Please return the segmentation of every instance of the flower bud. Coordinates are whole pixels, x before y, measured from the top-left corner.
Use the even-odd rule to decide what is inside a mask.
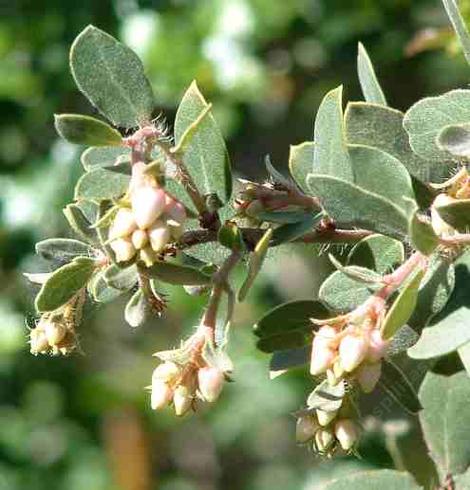
[[[157,378],[157,379],[152,380],[151,397],[151,409],[157,410],[163,408],[170,403],[173,396],[173,392],[171,388],[162,380]]]
[[[186,211],[183,205],[177,201],[167,194],[166,193],[166,198],[165,213],[167,217],[181,224],[185,222],[187,218]]]
[[[116,262],[125,262],[130,260],[135,256],[136,251],[132,243],[129,239],[119,238],[110,242],[110,248],[114,251],[116,258]]]
[[[112,240],[119,238],[123,238],[129,236],[137,227],[132,210],[128,208],[120,208],[117,212],[115,216],[112,224],[109,230],[109,239]]]
[[[138,229],[132,233],[132,238],[131,238],[133,246],[138,250],[144,248],[147,244],[149,240],[148,234],[144,230]]]
[[[36,328],[30,331],[30,350],[31,354],[36,355],[40,353],[44,353],[48,351],[49,345],[46,336],[43,330],[39,328]]]
[[[318,375],[324,372],[331,366],[334,361],[336,354],[334,351],[325,346],[320,345],[320,346],[314,344],[312,347],[311,359],[310,368],[310,373],[314,376]]]
[[[315,437],[315,442],[317,450],[321,453],[326,451],[330,448],[334,441],[334,436],[331,431],[325,429],[321,429],[316,432]]]
[[[151,246],[154,251],[158,253],[162,251],[171,238],[169,228],[165,224],[158,220],[149,230],[149,235]]]
[[[161,189],[148,184],[136,187],[132,189],[131,200],[135,220],[139,228],[144,229],[150,227],[163,212],[165,207],[165,192]]]
[[[319,428],[318,423],[314,416],[310,415],[298,417],[296,424],[296,439],[297,443],[302,444],[307,442],[312,439]]]
[[[191,407],[193,398],[191,393],[187,386],[183,385],[178,385],[175,389],[173,396],[173,400],[175,412],[176,416],[183,416]]]
[[[382,364],[379,362],[369,364],[363,364],[356,370],[355,377],[361,388],[365,393],[371,393],[374,389],[381,375],[381,370]]]
[[[340,342],[339,350],[340,362],[343,369],[347,372],[352,372],[364,359],[368,351],[368,344],[363,335],[347,334]]]
[[[440,215],[436,209],[436,207],[442,206],[453,203],[456,199],[444,193],[440,193],[435,199],[431,207],[431,223],[435,233],[439,236],[445,235],[449,235],[455,233],[455,229],[442,219]]]
[[[389,343],[388,341],[384,340],[379,329],[375,329],[371,331],[369,339],[369,346],[368,350],[367,359],[372,362],[376,362],[383,358],[386,352],[387,347]]]
[[[222,390],[224,382],[224,376],[223,372],[219,369],[215,367],[204,367],[198,370],[198,384],[199,390],[204,400],[210,402],[214,402],[219,396]]]
[[[352,420],[348,419],[343,419],[337,421],[335,425],[335,435],[339,442],[342,448],[346,451],[350,450],[354,445],[358,438],[358,432],[356,424]]]
[[[180,376],[181,372],[181,368],[175,363],[170,361],[166,361],[157,366],[153,372],[152,377],[152,381],[159,379],[165,382],[172,382],[176,380]]]
[[[144,262],[144,263],[146,267],[150,267],[157,261],[157,257],[155,252],[154,252],[150,246],[143,248],[140,252],[139,256],[141,261]]]
[[[316,413],[318,421],[321,426],[327,426],[336,416],[338,412],[337,410],[333,411],[326,411],[318,409],[317,408]]]
[[[49,346],[55,346],[59,344],[64,338],[67,332],[65,326],[59,323],[51,321],[46,321],[44,324],[44,332],[48,342]]]
[[[169,229],[170,233],[172,239],[177,240],[181,237],[184,231],[184,230],[183,226],[179,223],[171,219],[168,219],[166,223]]]

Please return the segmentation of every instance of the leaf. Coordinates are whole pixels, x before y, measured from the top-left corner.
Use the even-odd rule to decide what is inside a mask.
[[[446,10],[447,14],[458,37],[463,50],[464,55],[468,63],[470,64],[470,34],[468,30],[463,17],[459,10],[456,0],[442,0],[444,6]]]
[[[330,315],[328,311],[319,301],[295,301],[278,306],[271,310],[261,319],[257,323],[254,327],[254,333],[260,339],[257,344],[257,347],[264,352],[272,352],[297,347],[302,347],[310,340],[314,327],[311,318],[326,318]]]
[[[272,229],[270,227],[263,235],[257,244],[254,250],[250,255],[250,259],[249,259],[247,276],[238,293],[238,301],[242,302],[246,297],[258,274],[261,269],[266,256],[273,233]]]
[[[470,157],[470,124],[462,124],[458,125],[453,125],[447,126],[437,135],[437,144],[440,149],[448,152],[452,155],[459,158],[466,158]]]
[[[293,182],[289,178],[285,176],[274,167],[271,162],[269,155],[266,155],[265,160],[265,164],[267,172],[275,184],[279,184],[289,189],[293,187]]]
[[[68,142],[75,144],[93,146],[118,146],[122,144],[122,137],[119,132],[104,122],[89,116],[74,114],[57,114],[54,116],[55,122],[55,127],[59,135]]]
[[[353,184],[334,177],[310,174],[308,178],[308,184],[313,195],[319,197],[326,212],[341,226],[358,226],[387,235],[394,237],[406,237],[408,229],[408,221],[407,214],[395,204],[386,198],[361,188]]]
[[[320,288],[318,295],[319,299],[330,309],[338,313],[348,312],[361,304],[369,298],[377,288],[370,284],[359,283],[355,280],[348,277],[343,273],[339,271],[335,271],[324,281]]]
[[[141,325],[145,322],[148,313],[147,302],[145,296],[141,289],[138,289],[133,295],[128,302],[125,308],[125,319],[128,324],[132,327],[137,327]]]
[[[376,234],[364,238],[353,247],[348,256],[347,265],[356,265],[370,269],[375,271],[382,275],[390,272],[396,264],[401,264],[404,260],[404,249],[403,245],[400,241],[381,235]]]
[[[470,226],[470,199],[460,199],[462,200],[457,200],[448,204],[434,207],[444,221],[460,232],[467,232]]]
[[[151,121],[154,102],[152,89],[145,75],[141,61],[133,51],[106,33],[95,27],[90,25],[79,34],[72,45],[70,53],[70,62],[72,74],[78,87],[94,106],[108,118],[115,126],[131,128],[147,124]]]
[[[421,488],[415,482],[412,476],[408,473],[385,469],[383,470],[378,470],[360,471],[348,476],[333,480],[324,486],[323,490],[409,490],[418,490]]]
[[[437,144],[437,138],[440,133],[446,126],[470,122],[470,90],[454,90],[439,96],[426,98],[421,100],[412,106],[407,112],[403,121],[404,127],[408,133],[411,146],[414,152],[423,158],[432,161],[444,161],[450,159],[450,154],[440,149]]]
[[[298,224],[305,221],[311,218],[312,216],[311,212],[301,211],[265,211],[256,214],[256,219],[263,221],[276,223],[281,224]]]
[[[233,251],[242,251],[245,247],[243,237],[241,232],[239,228],[236,223],[231,221],[226,221],[220,228],[218,232],[218,241],[224,246],[229,249]]]
[[[309,189],[306,180],[308,174],[311,173],[314,156],[314,142],[305,142],[300,144],[290,146],[289,159],[289,169],[292,176],[297,184],[304,192],[309,193]]]
[[[305,346],[299,348],[283,350],[274,352],[271,358],[269,367],[270,371],[270,378],[272,379],[282,373],[290,369],[305,365],[309,361],[311,346]]]
[[[428,218],[424,216],[420,216],[416,211],[410,220],[409,229],[409,234],[413,247],[424,255],[429,255],[433,253],[439,244],[439,238],[435,233],[433,228]]]
[[[31,283],[36,284],[44,284],[49,278],[49,277],[53,274],[48,272],[46,273],[23,273],[23,274]]]
[[[138,283],[138,278],[137,267],[134,265],[125,268],[121,268],[113,263],[105,269],[103,273],[103,277],[109,286],[122,291],[127,291],[134,287]]]
[[[198,130],[193,136],[184,155],[183,159],[188,171],[202,194],[207,195],[215,193],[222,203],[227,203],[230,199],[232,188],[232,182],[230,164],[227,151],[223,137],[213,115],[210,111],[205,118],[201,121]],[[194,81],[186,92],[178,108],[175,120],[175,142],[177,147],[187,129],[197,119],[200,114],[208,105]]]
[[[470,256],[468,253],[455,261],[455,286],[450,297],[445,306],[432,320],[430,326],[424,328],[418,341],[413,347],[408,350],[408,355],[415,359],[428,359],[448,354],[452,352],[470,340],[470,330],[468,327],[468,321],[470,313],[470,299],[468,293],[468,286],[470,278],[469,265]]]
[[[56,238],[48,239],[36,243],[35,252],[47,260],[58,260],[64,262],[69,262],[77,256],[89,256],[94,250],[87,244],[74,239]]]
[[[53,311],[59,308],[65,304],[86,285],[93,274],[95,270],[96,265],[94,260],[86,257],[78,257],[71,262],[54,271],[47,281],[43,284],[35,300],[35,305],[38,312],[44,312]]]
[[[470,469],[465,472],[465,473],[455,476],[454,480],[455,486],[454,490],[468,490],[470,487]]]
[[[129,167],[129,173],[130,171],[130,148],[109,146],[101,147],[91,147],[86,149],[81,155],[80,160],[85,170],[88,171],[98,168],[104,168],[113,167],[121,163],[127,163]]]
[[[382,283],[383,277],[379,274],[373,271],[363,267],[355,266],[344,266],[331,254],[329,254],[329,258],[335,268],[343,274],[349,278],[361,283],[372,284],[378,284]]]
[[[420,332],[427,325],[431,318],[442,310],[446,304],[454,288],[455,278],[454,266],[447,260],[438,256],[434,256],[431,260],[421,284],[415,309],[408,323],[415,331]]]
[[[470,376],[470,342],[466,342],[468,343],[464,344],[458,348],[458,353],[464,367],[466,371],[468,376]]]
[[[103,303],[107,303],[113,301],[119,297],[124,292],[109,286],[102,272],[94,275],[92,279],[88,285],[88,290],[93,299],[97,302]]]
[[[424,270],[422,269],[417,271],[405,286],[401,290],[391,307],[388,310],[382,324],[381,329],[382,337],[386,340],[392,338],[399,329],[411,318],[417,302],[419,286],[424,275]]]
[[[392,398],[406,410],[412,414],[418,413],[422,408],[420,401],[413,387],[406,376],[396,365],[389,361],[384,360],[382,364],[382,371],[379,383],[380,387]]]
[[[310,394],[307,399],[307,405],[309,409],[319,409],[325,411],[336,411],[341,407],[345,393],[345,385],[343,381],[340,382],[334,386],[329,384],[328,380],[324,380],[323,382],[316,386],[314,390]]]
[[[291,242],[302,236],[309,231],[313,231],[315,227],[321,220],[323,216],[322,212],[314,214],[308,214],[300,221],[293,223],[288,223],[275,228],[272,235],[271,246],[276,246],[284,243]]]
[[[89,242],[93,244],[98,241],[98,237],[95,230],[92,228],[92,224],[87,218],[83,212],[78,205],[74,204],[69,204],[62,210],[68,222],[71,227],[80,237]]]
[[[76,185],[74,198],[77,200],[82,200],[98,202],[105,200],[114,200],[120,197],[127,192],[129,186],[130,180],[129,176],[99,168],[90,171],[81,176]]]
[[[352,144],[367,145],[381,150],[398,159],[414,177],[424,181],[436,181],[443,177],[447,177],[449,170],[446,165],[432,164],[416,155],[411,148],[408,135],[403,126],[404,114],[397,110],[384,106],[362,102],[349,102],[345,112],[345,126],[348,143]]]
[[[315,144],[313,165],[311,172],[317,174],[334,176],[345,181],[351,181],[353,178],[353,174],[345,137],[342,108],[342,85],[326,94],[319,107],[315,121],[314,138]]]
[[[470,441],[467,430],[470,425],[470,381],[465,372],[460,372],[450,376],[440,375],[432,372],[428,372],[421,387],[419,395],[424,409],[420,414],[420,420],[428,448],[431,456],[438,466],[442,475],[462,473],[467,470],[470,464]]]
[[[170,284],[183,285],[207,285],[211,283],[212,278],[200,270],[193,267],[178,264],[167,261],[158,261],[148,268],[141,268],[142,275],[143,274],[150,278],[157,279]]]
[[[357,67],[360,84],[364,97],[367,102],[374,103],[387,106],[387,101],[378,81],[371,61],[365,48],[362,43],[358,43],[358,50]]]

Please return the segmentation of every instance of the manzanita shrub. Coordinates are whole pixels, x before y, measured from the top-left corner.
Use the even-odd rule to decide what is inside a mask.
[[[470,488],[470,292],[470,236],[467,232],[470,225],[470,90],[460,89],[421,100],[404,113],[389,107],[364,46],[359,45],[358,72],[365,101],[349,102],[344,112],[341,86],[326,94],[316,114],[313,140],[290,147],[289,177],[276,170],[267,158],[268,181],[261,184],[240,179],[237,195],[232,194],[232,175],[227,149],[208,102],[193,81],[181,100],[171,132],[161,118],[154,119],[154,96],[140,60],[130,49],[92,25],[79,34],[70,51],[71,71],[79,89],[109,122],[84,115],[62,114],[55,116],[56,131],[69,142],[88,146],[80,158],[85,171],[76,186],[74,200],[63,211],[78,239],[54,238],[38,242],[36,252],[57,266],[53,272],[26,275],[41,287],[34,302],[39,318],[29,337],[32,354],[67,355],[78,348],[77,335],[85,302],[106,303],[126,294],[130,297],[123,315],[131,327],[137,327],[150,315],[160,315],[167,305],[158,288],[162,282],[180,285],[192,294],[207,294],[207,306],[194,333],[176,349],[159,351],[150,389],[150,406],[156,410],[171,405],[179,417],[217,399],[234,368],[226,352],[230,324],[236,301],[243,301],[272,248],[294,242],[323,245],[310,250],[318,254],[328,245],[342,244],[343,253],[329,256],[336,270],[323,283],[316,298],[279,305],[258,321],[253,330],[260,350],[271,355],[272,376],[308,363],[315,387],[297,413],[297,442],[324,456],[354,452],[361,434],[360,399],[380,386],[412,413],[419,414],[429,452],[437,467],[441,488]],[[332,481],[325,489],[418,489],[411,475],[385,469]],[[470,38],[454,0],[443,2],[470,62]],[[418,395],[406,377],[405,357],[427,361],[427,370]],[[436,359],[456,352],[462,364],[448,376],[431,371]],[[246,279],[236,292],[230,274],[239,263],[246,266]]]

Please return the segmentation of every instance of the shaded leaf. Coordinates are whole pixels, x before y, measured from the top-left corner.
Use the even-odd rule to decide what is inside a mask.
[[[94,275],[94,276],[88,285],[88,290],[93,299],[97,302],[103,303],[107,303],[113,301],[119,297],[124,292],[121,290],[115,289],[108,284],[102,272],[99,273]]]
[[[459,7],[456,0],[442,0],[444,6],[454,29],[458,37],[463,50],[464,55],[468,63],[470,64],[470,34],[468,30],[464,19],[462,15],[459,10]]]
[[[85,170],[89,171],[96,168],[102,168],[113,167],[117,164],[122,163],[128,163],[130,173],[130,149],[125,147],[112,147],[114,146],[96,147],[91,147],[86,149],[81,155],[80,160]]]
[[[35,300],[35,305],[38,312],[44,312],[53,311],[59,308],[65,304],[86,285],[93,274],[96,266],[94,260],[86,257],[78,257],[71,262],[55,270],[52,274],[42,286]]]
[[[436,210],[444,221],[460,232],[467,232],[470,227],[470,199],[460,199],[445,205],[435,206]]]
[[[376,284],[381,283],[383,279],[382,275],[375,272],[366,268],[358,266],[344,266],[331,254],[329,254],[329,258],[332,263],[336,269],[349,278],[361,283]]]
[[[142,275],[143,274],[150,278],[157,279],[167,283],[179,285],[207,285],[211,283],[211,275],[208,275],[196,268],[167,261],[156,261],[151,267],[141,268]]]
[[[419,395],[424,409],[420,414],[420,418],[425,440],[430,451],[431,456],[438,466],[442,475],[463,473],[470,466],[470,441],[467,430],[470,425],[470,381],[465,372],[460,372],[450,376],[446,376],[428,372],[420,389]]]
[[[413,247],[424,255],[429,255],[433,253],[439,244],[439,238],[435,233],[433,228],[428,218],[420,215],[415,211],[410,221],[409,228],[409,234]]]
[[[69,204],[62,210],[69,224],[74,231],[82,238],[87,241],[91,243],[95,243],[98,241],[98,237],[96,231],[92,228],[92,224],[85,215],[78,205],[74,204]]]
[[[54,116],[55,122],[55,127],[58,133],[62,138],[71,143],[76,144],[92,146],[118,146],[122,144],[122,137],[119,132],[104,122],[89,116],[74,114],[57,114]]]
[[[72,45],[70,53],[70,63],[73,76],[78,87],[95,107],[107,117],[115,125],[130,128],[149,123],[152,118],[154,104],[152,88],[144,73],[141,61],[133,51],[106,33],[95,27],[90,25],[79,34]]]
[[[132,327],[137,327],[141,325],[145,322],[147,315],[148,311],[147,302],[144,294],[141,289],[138,289],[133,295],[130,299],[126,305],[125,310],[125,319],[128,324]]]
[[[138,278],[137,267],[134,265],[125,268],[121,268],[113,263],[105,269],[103,273],[103,277],[109,286],[122,291],[126,291],[131,289],[137,284]]]
[[[309,362],[311,346],[305,346],[299,348],[283,350],[274,352],[271,358],[269,367],[271,379],[276,376],[287,370],[301,366],[302,366]]]
[[[89,256],[94,250],[87,244],[74,239],[58,238],[54,238],[52,239],[48,239],[38,242],[35,247],[37,255],[38,254],[47,260],[57,260],[63,262],[69,262],[77,256]]]
[[[377,79],[375,71],[367,52],[362,43],[358,43],[358,48],[357,69],[361,87],[365,100],[370,103],[374,103],[386,106],[387,102],[384,94]]]
[[[462,158],[466,158],[470,157],[470,124],[463,124],[459,125],[451,125],[442,129],[437,138],[437,143],[439,148],[450,153],[454,156]]]
[[[292,176],[297,184],[304,192],[309,193],[309,189],[306,180],[308,174],[311,173],[312,167],[312,163],[314,159],[314,142],[305,142],[300,144],[290,146],[289,159],[289,169]]]
[[[105,200],[113,200],[118,198],[127,192],[130,181],[130,177],[126,175],[99,168],[88,172],[81,176],[76,185],[74,198],[77,200],[82,200],[98,202]]]
[[[302,220],[294,223],[288,223],[275,228],[272,235],[271,246],[276,246],[285,243],[293,241],[310,231],[313,231],[315,227],[321,220],[323,216],[322,212],[319,213],[306,215]]]
[[[360,471],[348,476],[333,480],[325,485],[323,490],[378,490],[418,490],[421,488],[415,482],[412,476],[408,473],[385,469],[386,470],[380,470]]]
[[[464,344],[458,348],[458,353],[464,367],[466,371],[468,376],[470,376],[470,342],[466,342],[468,343]]]
[[[229,249],[233,251],[242,251],[245,247],[243,237],[241,232],[239,228],[235,222],[228,221],[219,228],[218,234],[218,241],[224,246]]]

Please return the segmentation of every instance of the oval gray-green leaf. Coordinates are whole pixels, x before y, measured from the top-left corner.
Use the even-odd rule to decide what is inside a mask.
[[[136,54],[129,48],[118,41],[108,34],[95,27],[90,25],[79,34],[72,45],[70,53],[70,63],[73,76],[78,87],[94,106],[108,118],[115,126],[131,128],[141,125],[147,124],[151,121],[154,104],[154,99],[151,86],[145,75],[142,63]]]
[[[69,262],[78,256],[88,256],[93,252],[93,248],[87,244],[77,240],[64,238],[51,238],[53,239],[48,239],[38,242],[35,247],[37,253],[47,260],[56,260],[64,262]]]
[[[439,244],[439,238],[435,233],[431,224],[427,217],[421,216],[416,212],[415,212],[410,220],[409,229],[409,234],[413,247],[425,255],[429,255],[433,253]]]
[[[118,298],[124,291],[116,289],[110,286],[106,281],[102,272],[95,274],[88,286],[89,293],[96,302],[105,303],[110,302]]]
[[[465,372],[459,372],[451,376],[446,376],[428,372],[420,389],[420,399],[424,409],[420,414],[420,419],[424,434],[431,456],[436,463],[442,475],[463,473],[470,465],[470,441],[467,430],[470,425],[470,380]]]
[[[90,171],[81,176],[76,185],[75,190],[75,199],[97,202],[105,200],[114,200],[120,197],[127,192],[130,181],[130,177],[126,175],[99,168]]]
[[[137,267],[134,265],[124,268],[119,267],[116,264],[112,264],[105,269],[103,273],[103,277],[109,286],[122,291],[127,291],[134,287],[137,283],[138,277]]]
[[[460,232],[466,232],[470,226],[470,199],[460,199],[445,205],[434,207],[444,221]]]
[[[289,157],[289,169],[293,178],[297,184],[304,192],[309,193],[309,189],[306,180],[308,174],[311,173],[314,156],[314,142],[305,142],[300,144],[290,146]]]
[[[77,114],[57,114],[54,116],[55,122],[55,127],[58,133],[62,138],[71,143],[76,144],[92,146],[118,146],[122,144],[122,137],[119,132],[104,122],[89,116]]]
[[[63,210],[64,215],[66,218],[71,228],[82,238],[90,243],[94,244],[99,241],[96,231],[92,228],[92,224],[85,215],[78,205],[74,204],[68,204]]]
[[[409,490],[419,490],[422,488],[417,485],[412,476],[408,473],[391,470],[373,470],[369,471],[364,471],[356,472],[352,475],[333,480],[324,486],[323,490]]]
[[[183,160],[200,193],[204,195],[215,193],[222,203],[227,203],[230,199],[232,188],[232,179],[229,158],[223,137],[213,115],[210,111],[200,123],[197,130],[193,135],[190,143],[184,152]],[[175,142],[177,147],[186,131],[206,108],[208,104],[194,81],[184,95],[176,114],[175,121]]]
[[[413,105],[407,112],[403,121],[404,127],[408,133],[411,146],[414,152],[424,159],[434,161],[438,160],[443,161],[449,160],[451,156],[448,152],[439,148],[437,144],[437,137],[446,126],[467,123],[470,121],[470,90],[454,90],[440,96],[425,98]]]
[[[399,329],[411,318],[417,302],[419,286],[424,275],[424,270],[418,270],[406,285],[402,289],[388,311],[382,323],[381,330],[382,337],[386,340],[392,338]]]
[[[91,147],[86,149],[81,155],[80,160],[85,170],[88,171],[98,168],[102,168],[113,167],[122,163],[128,163],[130,173],[130,149],[123,147],[106,146],[104,147]]]
[[[35,300],[35,305],[38,312],[44,312],[53,311],[59,308],[65,304],[87,284],[94,272],[96,267],[94,260],[86,257],[78,257],[71,262],[54,271],[48,279],[42,286]]]
[[[376,284],[378,285],[382,283],[383,276],[372,270],[363,267],[357,266],[344,266],[331,254],[329,254],[329,258],[335,268],[340,272],[349,278],[354,280],[359,283]]]
[[[148,307],[146,299],[144,294],[140,288],[133,295],[128,302],[125,308],[125,319],[128,324],[132,327],[137,327],[141,325],[145,322],[147,315],[148,311]]]
[[[207,285],[211,283],[212,277],[199,270],[189,266],[177,264],[168,261],[164,262],[158,261],[148,268],[141,268],[141,272],[150,278],[157,279],[170,284],[181,285]]]

